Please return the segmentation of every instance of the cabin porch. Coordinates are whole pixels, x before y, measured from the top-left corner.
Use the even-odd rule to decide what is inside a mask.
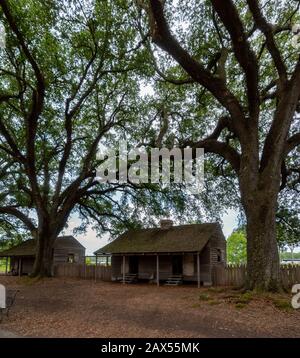
[[[206,286],[211,285],[211,274],[210,253],[210,249],[207,245],[201,252],[180,252],[160,253],[116,254],[111,255],[112,276],[112,280],[116,281],[120,281],[124,283],[132,281],[149,282],[155,283],[159,286],[161,283],[165,283],[173,277],[179,278],[184,282],[196,282],[199,288],[202,284]]]
[[[34,256],[9,256],[5,257],[2,257],[2,261],[6,262],[5,263],[5,270],[6,271],[1,274],[7,275],[18,276],[27,275],[31,273],[33,268],[34,260]]]

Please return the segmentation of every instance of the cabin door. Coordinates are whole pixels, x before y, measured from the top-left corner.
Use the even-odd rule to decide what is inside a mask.
[[[175,255],[177,256],[172,256],[172,274],[175,275],[182,275],[183,271],[183,256],[181,255]]]
[[[138,269],[139,257],[137,256],[129,256],[129,273],[132,274],[136,274],[138,273]]]

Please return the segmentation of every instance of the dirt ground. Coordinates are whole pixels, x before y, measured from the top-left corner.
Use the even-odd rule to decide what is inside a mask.
[[[225,288],[198,289],[193,286],[167,287],[144,284],[134,285],[123,285],[119,283],[110,283],[68,279],[47,279],[34,282],[27,278],[0,277],[0,284],[4,284],[9,289],[16,289],[20,290],[9,318],[5,318],[0,325],[0,330],[8,331],[20,336],[31,337],[102,337],[107,338],[134,337],[185,337],[189,338],[222,337],[300,337],[300,311],[293,310],[290,306],[290,295],[277,295],[259,296]]]

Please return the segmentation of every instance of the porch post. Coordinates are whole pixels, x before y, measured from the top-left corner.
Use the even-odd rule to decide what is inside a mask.
[[[96,259],[95,272],[95,283],[97,280],[97,271],[98,259],[98,255],[96,255]]]
[[[157,258],[156,262],[157,266],[157,275],[156,273],[157,279],[157,286],[159,286],[159,255],[157,254],[156,258]]]
[[[198,288],[200,288],[200,254],[198,251],[197,256],[197,276]]]
[[[108,256],[106,256],[106,267],[108,267]]]

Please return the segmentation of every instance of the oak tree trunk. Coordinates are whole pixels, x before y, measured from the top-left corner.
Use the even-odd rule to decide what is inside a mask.
[[[37,238],[36,255],[32,274],[30,275],[33,277],[49,277],[53,276],[53,249],[54,241],[52,235],[41,233]]]
[[[249,208],[246,212],[247,220],[247,274],[247,288],[252,289],[267,291],[277,291],[281,289],[280,268],[280,264],[278,248],[276,238],[276,207],[269,203],[254,203],[253,207]]]
[[[272,171],[261,173],[256,172],[254,168],[255,162],[252,167],[245,165],[246,170],[241,173],[245,175],[240,175],[240,180],[241,198],[245,213],[247,222],[246,232],[247,236],[247,288],[252,290],[273,291],[281,290],[280,265],[279,254],[276,237],[276,216],[278,196],[280,185],[280,172],[276,172]]]

